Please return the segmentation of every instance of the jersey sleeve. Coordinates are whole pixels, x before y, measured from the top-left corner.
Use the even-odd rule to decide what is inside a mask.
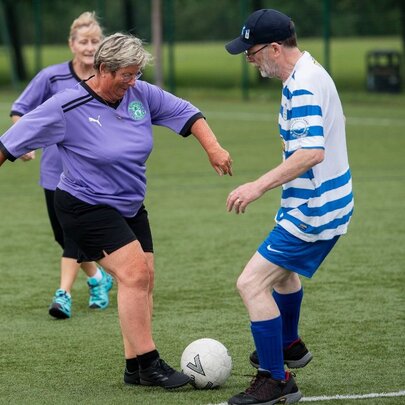
[[[324,135],[323,116],[322,105],[319,90],[315,87],[312,88],[298,89],[293,92],[291,102],[291,110],[290,131],[291,139],[295,141],[297,150],[299,148],[324,148]]]
[[[35,109],[25,115],[13,125],[8,130],[0,139],[0,148],[9,160],[13,161],[17,158],[33,150],[49,146],[61,142],[64,138],[66,125],[64,116],[60,107],[55,97],[52,97]]]
[[[292,101],[290,128],[291,137],[296,141],[297,148],[319,148],[323,149],[325,144],[324,139],[322,108],[319,100],[315,92],[308,90],[304,90],[300,91],[296,91],[291,101]]]
[[[16,115],[19,116],[23,116],[37,107],[45,101],[52,95],[51,93],[50,86],[47,73],[44,69],[35,76],[13,104],[11,109],[10,116]]]
[[[190,128],[196,120],[205,116],[194,106],[189,102],[180,98],[153,85],[145,83],[146,87],[145,90],[150,110],[152,124],[155,125],[164,126],[185,137],[191,134]]]

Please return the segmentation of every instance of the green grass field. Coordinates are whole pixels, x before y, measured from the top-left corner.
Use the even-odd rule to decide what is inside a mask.
[[[178,368],[183,349],[193,340],[203,337],[217,338],[228,347],[234,362],[232,375],[224,387],[210,391],[197,391],[190,387],[171,392],[150,388],[124,386],[122,380],[124,362],[117,315],[115,286],[111,293],[112,305],[102,313],[87,309],[88,295],[84,275],[80,274],[73,291],[73,318],[66,321],[54,321],[47,315],[47,308],[59,280],[59,249],[52,239],[41,188],[37,185],[39,159],[29,163],[6,163],[0,170],[0,404],[95,404],[202,405],[223,403],[231,396],[245,388],[254,372],[246,359],[253,347],[247,315],[235,288],[236,278],[249,258],[272,227],[274,214],[279,204],[280,190],[274,190],[251,205],[243,216],[226,213],[225,206],[226,194],[241,183],[255,178],[277,163],[281,156],[276,119],[280,89],[270,92],[266,100],[244,102],[228,97],[204,97],[188,92],[187,96],[203,110],[220,141],[231,153],[234,160],[234,177],[217,177],[195,139],[184,140],[167,130],[155,128],[155,149],[149,161],[147,205],[154,235],[156,258],[154,337],[162,356]],[[347,236],[343,237],[311,281],[304,280],[305,293],[301,322],[301,333],[314,355],[314,360],[304,369],[296,371],[296,380],[305,397],[397,392],[405,390],[404,345],[405,324],[404,221],[405,177],[404,96],[352,94],[342,94],[347,123],[347,138],[355,191],[355,213]],[[15,94],[2,92],[0,96],[0,133],[9,126],[8,112]],[[331,400],[328,404],[404,404],[404,397],[361,400]]]
[[[224,48],[225,41],[221,42],[193,43],[177,43],[174,52],[176,84],[178,88],[232,88],[236,89],[241,88],[243,56],[236,57],[229,55]],[[379,49],[387,49],[401,51],[401,42],[399,37],[365,37],[361,38],[332,38],[330,45],[330,70],[339,89],[354,91],[361,91],[365,89],[366,77],[366,55],[368,51]],[[72,57],[68,46],[62,45],[60,46],[44,46],[41,54],[42,66],[59,63]],[[316,38],[302,38],[299,42],[301,50],[309,50],[320,63],[324,64],[324,45],[322,39]],[[0,84],[11,84],[10,65],[6,49],[0,46]],[[33,74],[35,70],[35,58],[33,46],[25,46],[24,54],[29,74]],[[255,87],[258,83],[258,75],[254,67],[249,67],[249,78],[250,86]],[[278,83],[274,84],[271,80],[260,84],[261,87],[278,89]],[[145,70],[145,78],[151,80],[153,76],[151,67]],[[164,65],[165,71],[168,72],[168,61],[167,48],[165,48]]]

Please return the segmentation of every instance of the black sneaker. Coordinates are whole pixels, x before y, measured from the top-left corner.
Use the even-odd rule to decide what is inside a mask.
[[[132,385],[140,385],[140,376],[139,369],[133,372],[129,372],[126,368],[125,370],[124,375],[124,383]]]
[[[291,373],[286,372],[286,379],[281,381],[272,379],[270,373],[266,372],[258,371],[256,377],[251,381],[251,385],[245,391],[227,400],[229,405],[251,405],[260,404],[271,405],[279,403],[290,404],[296,403],[301,399],[302,395],[297,386]]]
[[[304,343],[301,339],[297,339],[286,348],[284,350],[284,363],[290,368],[300,368],[304,367],[312,360],[313,356],[311,352],[309,352]],[[259,362],[258,358],[257,351],[253,351],[249,357],[250,362],[254,368],[259,368]]]
[[[165,361],[159,358],[153,362],[151,366],[145,369],[140,369],[139,375],[140,377],[140,384],[148,386],[160,386],[167,389],[176,388],[183,386],[190,382],[190,378],[184,374],[175,370],[165,363]]]

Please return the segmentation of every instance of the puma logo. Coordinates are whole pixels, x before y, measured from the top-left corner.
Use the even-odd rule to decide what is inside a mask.
[[[93,122],[97,123],[101,128],[102,126],[100,120],[100,114],[97,118],[97,119],[90,117],[89,118],[88,116],[89,122]]]

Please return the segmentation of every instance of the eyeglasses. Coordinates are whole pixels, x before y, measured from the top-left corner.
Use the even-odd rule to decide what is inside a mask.
[[[133,74],[129,73],[124,73],[120,74],[121,80],[124,82],[129,82],[133,80],[133,79],[138,80],[143,74],[143,72],[141,71],[137,71],[139,72]]]
[[[250,58],[254,56],[259,52],[266,48],[269,44],[267,44],[257,50],[253,52],[248,52],[248,50],[244,51],[245,56],[248,58]]]

